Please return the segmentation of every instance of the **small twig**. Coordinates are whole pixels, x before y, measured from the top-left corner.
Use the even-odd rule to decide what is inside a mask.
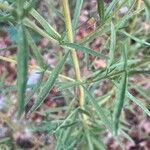
[[[0,60],[1,60],[15,64],[17,64],[17,61],[8,57],[0,56]],[[64,79],[70,81],[75,81],[75,80],[71,78],[61,74],[60,73],[58,77],[62,79]],[[34,70],[32,69],[37,69],[42,71],[45,70],[36,65],[33,66],[29,65],[29,69]],[[47,70],[46,71],[47,74],[51,74],[51,71]]]

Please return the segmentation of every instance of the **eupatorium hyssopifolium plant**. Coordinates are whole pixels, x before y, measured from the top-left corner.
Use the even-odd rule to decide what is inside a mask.
[[[64,93],[64,97],[66,102],[66,106],[55,108],[54,112],[64,111],[64,119],[56,118],[52,120],[48,117],[53,112],[54,107],[49,110],[44,110],[42,113],[47,115],[47,117],[38,127],[34,127],[36,130],[45,131],[55,137],[55,148],[59,150],[64,149],[72,149],[76,147],[79,149],[88,149],[92,150],[97,149],[106,149],[103,143],[103,137],[105,132],[110,132],[119,144],[123,147],[120,135],[130,140],[131,140],[127,132],[129,129],[125,126],[123,107],[130,107],[130,100],[137,105],[150,117],[150,112],[144,104],[130,93],[130,90],[133,86],[129,79],[134,75],[142,74],[145,76],[150,73],[149,67],[144,67],[149,63],[150,56],[143,56],[140,58],[136,54],[138,50],[149,51],[150,46],[148,34],[147,32],[146,35],[141,34],[141,30],[136,27],[136,23],[143,17],[149,23],[150,9],[150,4],[148,0],[113,0],[107,3],[102,0],[96,0],[97,9],[93,17],[96,21],[97,27],[91,31],[88,35],[80,40],[76,40],[77,31],[80,26],[79,19],[83,4],[87,1],[77,0],[74,2],[66,0],[60,0],[59,3],[60,9],[58,14],[64,22],[65,28],[64,32],[60,33],[37,11],[33,0],[29,1],[22,0],[6,1],[0,1],[0,21],[16,28],[17,32],[17,55],[16,60],[0,56],[0,59],[6,61],[17,64],[17,117],[23,119],[25,112],[25,107],[31,100],[26,93],[27,85],[27,78],[28,70],[34,67],[28,65],[29,58],[33,56],[37,63],[36,69],[40,71],[41,75],[47,77],[47,81],[41,80],[41,84],[33,85],[33,94],[36,97],[34,103],[26,115],[29,117],[41,106],[51,90],[54,86]],[[55,45],[61,46],[62,50],[63,56],[52,71],[45,62],[32,36],[33,32],[38,34],[42,37],[46,38]],[[95,59],[101,59],[106,61],[106,67],[101,69],[97,69],[90,67],[91,73],[86,77],[82,73],[80,64],[85,63],[89,68],[89,58],[91,56]],[[96,97],[93,93],[103,80],[108,80],[108,91],[101,96]],[[100,46],[98,51],[95,51],[89,46],[92,41],[100,37],[106,39],[104,45]],[[75,73],[73,77],[67,76],[62,73],[63,69],[68,60]],[[77,55],[78,51],[82,52],[84,56],[82,60],[79,60]],[[103,53],[104,48],[108,50],[108,53]],[[72,8],[72,2],[76,6]],[[127,10],[122,14],[121,10]],[[31,47],[32,53],[28,52]],[[140,32],[141,36],[137,36]],[[93,64],[90,61],[90,66]]]

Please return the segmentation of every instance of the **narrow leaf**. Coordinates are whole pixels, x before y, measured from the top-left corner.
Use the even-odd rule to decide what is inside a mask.
[[[30,114],[38,108],[40,107],[40,106],[43,102],[45,98],[46,97],[53,86],[54,84],[56,79],[61,71],[62,68],[69,54],[69,50],[59,62],[55,68],[50,75],[49,79],[47,81],[41,90],[37,98],[37,99],[31,109],[28,114]]]
[[[136,98],[131,94],[128,92],[127,94],[128,98],[139,106],[148,116],[150,116],[150,112],[144,105],[141,101]]]
[[[75,81],[71,82],[60,82],[56,84],[56,85],[60,91],[65,90],[69,88],[71,88],[75,86],[78,86],[84,84],[80,81]]]
[[[127,133],[125,131],[121,130],[121,134],[127,139],[131,142],[134,143],[134,141],[131,136]]]
[[[51,24],[47,22],[46,19],[44,19],[33,7],[30,12],[30,13],[41,25],[46,31],[49,35],[50,35],[56,40],[57,40],[61,37],[57,31],[50,25]],[[27,3],[26,1],[26,8],[29,4],[28,1]]]
[[[108,32],[109,30],[110,32],[110,25],[104,24],[104,25],[101,26],[101,25],[96,28],[97,29],[93,31],[87,36],[80,41],[80,45],[81,43],[84,44],[85,44],[91,41],[97,37],[103,34],[104,33]],[[124,26],[124,25],[128,20],[142,11],[143,11],[143,7],[142,9],[135,11],[128,15],[123,17],[124,18],[122,18],[117,22],[115,22],[117,23],[113,25],[117,28],[115,29],[118,29]],[[109,22],[107,23],[109,24]]]
[[[125,70],[126,68],[127,62],[127,58],[126,54],[127,48],[125,44],[125,46],[123,45],[122,44],[123,48],[123,55],[124,61],[123,59],[124,63],[124,68],[125,72],[122,75],[118,90],[117,94],[118,92],[117,99],[115,101],[113,116],[113,125],[114,135],[117,135],[118,134],[119,122],[120,117],[121,113],[123,107],[126,94],[127,88],[127,71]]]
[[[119,93],[115,102],[114,110],[113,114],[113,118],[114,128],[113,126],[114,130],[114,135],[117,135],[118,134],[119,122],[120,117],[124,102],[125,98],[126,91],[127,87],[126,84],[127,86],[127,73],[125,72],[122,76],[120,83],[120,85],[118,89],[118,93]]]
[[[150,1],[148,0],[144,0],[145,8],[146,14],[146,18],[147,22],[150,22]]]
[[[38,12],[36,10],[32,9],[31,12],[30,12],[33,17],[39,22],[49,35],[50,35],[55,39],[57,40],[60,39],[60,36],[52,27]]]
[[[113,0],[106,9],[105,14],[105,18],[108,18],[110,15],[112,11],[116,6],[116,4],[117,4],[119,0]]]
[[[124,27],[126,23],[127,23],[129,19],[138,14],[145,9],[143,8],[140,9],[130,13],[127,15],[126,15],[121,19],[117,22],[115,26],[117,30],[118,29]]]
[[[27,35],[28,43],[29,43],[32,49],[33,54],[39,66],[43,69],[47,68],[46,67],[46,65],[41,54],[40,53],[39,49],[36,45],[30,33],[29,32],[28,30]]]
[[[124,31],[119,31],[124,34],[125,34],[125,35],[139,43],[144,44],[150,46],[150,43],[149,43],[142,39],[140,39]]]
[[[75,116],[78,110],[78,108],[77,108],[71,112],[65,119],[66,120],[62,120],[64,121],[53,131],[53,134],[57,132],[57,131],[65,125],[67,124],[65,123],[72,121],[72,118],[74,121],[74,116]]]
[[[18,117],[20,118],[23,112],[24,112],[25,100],[25,94],[27,82],[28,63],[28,44],[26,36],[25,29],[24,25],[21,22],[18,26],[18,39],[17,43],[18,47],[17,54],[17,93],[18,109]]]
[[[84,127],[85,134],[87,139],[89,150],[94,150],[93,144],[90,133],[87,127]]]
[[[105,146],[101,140],[93,136],[91,137],[94,144],[99,150],[105,150],[106,149]]]
[[[80,14],[81,9],[83,2],[83,0],[76,0],[76,4],[74,14],[72,23],[74,35],[75,35],[75,31],[78,25],[78,22]]]
[[[100,19],[103,24],[104,18],[104,1],[102,0],[97,0],[97,8]]]
[[[89,99],[93,105],[97,114],[100,118],[105,126],[107,127],[109,131],[112,131],[111,122],[110,121],[103,110],[98,104],[94,97],[92,96],[88,90],[84,88],[86,94]]]
[[[63,43],[63,46],[70,48],[77,49],[75,50],[80,50],[80,51],[85,53],[86,54],[90,54],[96,57],[101,57],[106,58],[106,56],[95,51],[89,48],[83,46],[79,44],[73,43]]]
[[[109,68],[113,61],[115,48],[116,46],[116,31],[113,23],[111,23],[111,38],[110,49],[109,54],[108,58],[109,56],[108,63],[108,68]]]
[[[150,101],[150,95],[149,90],[146,90],[142,88],[137,86],[137,87],[134,88],[140,93],[141,97],[142,96],[146,99],[148,100],[146,101]]]
[[[23,21],[25,25],[38,33],[42,36],[47,38],[47,39],[51,41],[59,43],[57,42],[59,41],[55,39],[50,35],[42,29],[35,24],[35,23],[31,21],[27,18],[26,17]]]

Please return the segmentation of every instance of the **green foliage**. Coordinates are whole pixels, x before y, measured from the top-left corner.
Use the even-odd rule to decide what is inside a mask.
[[[142,102],[136,98],[131,94],[128,92],[127,94],[128,98],[139,106],[149,117],[150,115],[150,110],[149,112],[148,108],[146,108]]]
[[[106,115],[102,108],[101,108],[93,97],[89,92],[89,91],[85,89],[85,91],[87,95],[87,96],[92,103],[94,107],[96,112],[101,120],[102,120],[103,124],[107,127],[108,130],[109,128],[109,131],[112,131],[112,128],[110,120],[109,120],[107,116],[106,118]]]
[[[78,50],[80,50],[80,51],[85,53],[86,54],[90,54],[96,57],[101,57],[106,58],[106,56],[102,54],[96,52],[89,48],[85,47],[80,44],[72,43],[63,43],[64,46],[70,48]]]
[[[113,123],[114,135],[117,135],[118,133],[119,126],[119,122],[121,114],[122,109],[124,104],[125,99],[127,90],[127,73],[126,69],[127,65],[126,67],[127,63],[127,44],[125,43],[122,47],[123,55],[124,69],[123,67],[124,71],[122,74],[119,85],[117,91],[118,91],[117,94],[118,92],[115,102],[113,116]]]
[[[76,0],[76,6],[74,12],[73,20],[72,21],[72,25],[74,34],[74,36],[78,25],[78,24],[80,13],[83,2],[83,0]]]
[[[17,66],[17,92],[18,108],[18,117],[20,117],[24,111],[25,103],[25,94],[27,81],[28,65],[28,44],[26,36],[26,31],[25,26],[21,23],[19,24],[18,25],[18,41],[17,46],[18,44],[17,59],[17,63],[18,61]]]
[[[103,24],[105,14],[104,7],[104,1],[102,0],[97,0],[97,8],[100,19]]]
[[[53,38],[57,40],[61,37],[60,36],[53,28],[39,13],[34,9],[33,8],[30,12],[30,13],[41,25],[49,35]]]
[[[69,54],[69,50],[60,61],[53,71],[52,72],[50,76],[45,84],[41,90],[38,96],[36,101],[30,110],[29,113],[30,114],[38,108],[39,108],[40,104],[41,105],[45,98],[48,94],[49,92],[52,88],[54,84],[56,79],[61,71],[62,68]]]
[[[147,22],[150,22],[150,2],[148,0],[144,0],[145,5],[146,17]]]
[[[82,9],[86,1],[81,0],[69,1],[70,7],[67,6],[69,0],[62,0],[58,3],[59,7],[55,8],[56,6],[49,7],[50,11],[53,15],[49,18],[43,17],[39,10],[35,7],[34,1],[12,0],[0,1],[0,22],[4,24],[3,27],[12,41],[13,46],[0,49],[1,53],[13,47],[17,47],[17,54],[13,57],[0,56],[0,60],[17,64],[17,84],[9,86],[5,83],[6,73],[0,77],[0,94],[6,97],[12,93],[17,92],[16,96],[17,102],[16,113],[18,117],[30,124],[29,127],[33,132],[41,132],[54,137],[55,150],[87,149],[92,150],[98,149],[102,150],[107,148],[104,144],[104,134],[111,133],[113,137],[120,146],[123,147],[122,138],[125,138],[133,142],[132,138],[128,134],[129,129],[124,118],[125,113],[124,108],[132,108],[130,101],[138,106],[146,115],[150,116],[149,105],[149,91],[143,88],[141,82],[137,83],[131,80],[136,76],[141,77],[146,85],[146,79],[150,74],[150,67],[149,63],[150,57],[150,50],[149,52],[150,42],[149,33],[143,26],[142,22],[148,23],[150,16],[150,6],[148,0],[144,0],[144,4],[137,8],[135,1],[121,0],[112,0],[108,5],[102,0],[96,0],[97,10],[93,10],[91,16],[95,19],[97,28],[92,28],[92,31],[78,41],[78,29],[83,28],[79,20]],[[58,62],[52,71],[44,59],[43,54],[45,51],[39,49],[37,42],[42,38],[47,39],[49,43],[46,53],[52,53],[56,51],[55,55]],[[61,106],[52,108],[43,104],[53,87],[57,88],[57,94],[50,97],[51,101],[64,99],[63,100],[65,106]],[[29,68],[39,70],[40,78],[38,82],[27,86],[27,81]],[[42,120],[40,123],[30,122],[23,116],[27,115],[30,119],[35,114],[42,115]],[[12,144],[8,137],[0,141],[0,147],[8,148]],[[37,66],[27,65],[32,59],[36,60]],[[33,104],[27,113],[25,109],[34,98]],[[105,90],[99,91],[95,94],[97,89],[103,85]],[[131,94],[131,89],[135,89],[138,93],[137,95]],[[100,41],[95,50],[93,47],[95,41]],[[58,24],[54,21],[57,17],[62,19]],[[121,12],[122,8],[127,8],[127,12]],[[82,59],[78,58],[78,54],[83,54]],[[5,119],[8,126],[10,126],[10,122]],[[66,21],[64,27],[61,21]],[[67,72],[64,70],[68,67],[70,70]],[[61,12],[62,5],[65,12]],[[72,15],[70,18],[68,7]],[[94,17],[100,15],[97,22],[96,17]],[[108,84],[102,84],[105,80]],[[143,97],[140,100],[138,94]],[[130,24],[134,25],[131,30]],[[95,65],[96,61],[100,67]],[[88,74],[84,75],[86,69]],[[39,107],[42,111],[38,112]],[[31,89],[29,93],[27,89]],[[72,18],[71,22],[68,20]]]
[[[46,65],[43,59],[41,54],[40,53],[39,49],[36,45],[30,33],[28,32],[26,33],[28,41],[28,42],[32,49],[32,51],[36,61],[37,61],[37,63],[41,68],[46,69]]]
[[[112,62],[114,58],[114,53],[116,46],[116,33],[115,28],[112,22],[111,25],[111,41],[110,48],[109,52],[110,50],[109,54],[108,65],[107,63],[108,69],[112,63]]]

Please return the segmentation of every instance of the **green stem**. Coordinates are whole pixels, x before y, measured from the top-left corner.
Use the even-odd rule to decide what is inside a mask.
[[[71,21],[70,12],[69,7],[68,0],[62,0],[62,4],[64,16],[65,21],[66,29],[68,40],[68,42],[72,43],[73,41],[73,35]],[[81,77],[80,72],[79,64],[77,56],[75,49],[71,49],[71,55],[73,62],[75,73],[76,80],[81,81]],[[80,91],[79,98],[79,104],[82,109],[84,108],[84,90],[82,86],[79,86],[79,93]]]

